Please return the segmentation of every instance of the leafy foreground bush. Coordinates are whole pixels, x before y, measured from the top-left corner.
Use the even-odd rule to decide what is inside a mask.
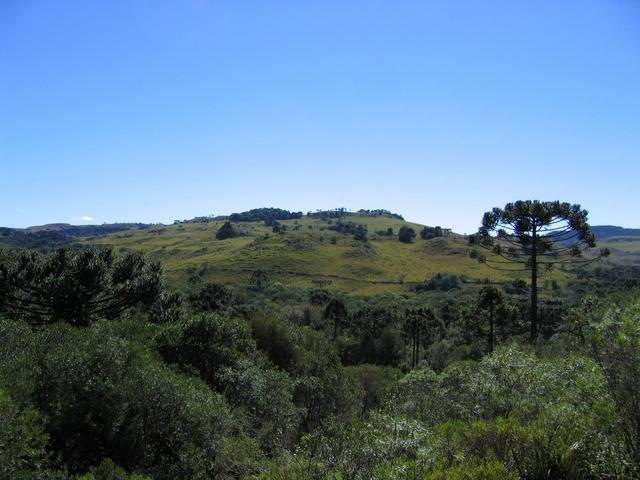
[[[248,324],[219,315],[205,314],[190,317],[181,322],[167,325],[157,337],[158,350],[166,361],[197,370],[203,380],[215,390],[224,394],[237,406],[243,409],[251,431],[266,447],[290,445],[295,434],[300,420],[300,412],[293,403],[293,382],[286,373],[274,368],[259,355],[250,333]]]
[[[32,447],[24,454],[27,458],[22,467],[38,471],[47,466],[65,467],[71,473],[85,472],[109,459],[122,468],[155,478],[210,478],[223,475],[226,468],[240,469],[229,453],[228,442],[241,443],[251,451],[254,441],[236,434],[238,423],[223,396],[213,392],[197,379],[178,374],[110,331],[108,323],[80,330],[60,323],[34,333],[22,323],[3,321],[0,325],[0,387],[13,393],[13,402],[22,414],[13,414],[31,434],[24,440]],[[56,454],[48,458],[40,454],[46,437],[39,433],[36,427],[41,424],[48,435],[48,449]],[[42,420],[30,419],[32,408],[41,412]],[[223,465],[218,461],[225,448],[227,453]]]
[[[114,321],[97,321],[87,328],[58,323],[34,330],[26,321],[0,320],[0,479],[79,478],[83,480],[182,479],[382,479],[638,479],[640,376],[640,294],[608,304],[593,298],[571,312],[575,335],[556,335],[536,350],[506,343],[478,361],[457,361],[436,372],[422,364],[404,375],[396,368],[362,364],[342,366],[336,345],[327,334],[263,311],[248,312],[245,320],[218,314],[183,312],[179,320],[156,325],[132,318]]]
[[[640,478],[640,292],[638,290],[635,296],[614,303],[605,310],[601,318],[594,319],[592,315],[583,315],[582,330],[590,345],[591,354],[601,366],[616,415],[615,427],[616,437],[609,460],[613,466],[619,467],[618,476],[631,472],[636,478]],[[586,299],[586,309],[588,313],[592,312],[594,306],[593,299]],[[620,465],[625,466],[620,470]]]
[[[611,471],[611,444],[615,429],[615,417],[603,372],[594,361],[581,355],[562,358],[542,358],[514,346],[500,349],[480,362],[457,363],[439,374],[424,368],[413,371],[400,380],[388,395],[384,407],[367,418],[350,424],[326,423],[322,430],[305,438],[304,455],[278,460],[261,478],[322,478],[329,473],[346,478],[412,479],[469,478],[501,479],[508,478],[606,478]],[[282,463],[294,465],[288,470],[315,472],[304,477],[282,476]]]
[[[51,474],[42,468],[48,461],[46,446],[48,438],[43,427],[43,417],[32,407],[22,408],[14,402],[4,390],[0,390],[0,478],[7,479],[16,479],[45,478]]]

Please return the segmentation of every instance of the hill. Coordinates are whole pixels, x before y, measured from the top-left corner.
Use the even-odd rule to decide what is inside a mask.
[[[475,283],[487,281],[502,283],[514,280],[517,275],[492,270],[468,258],[467,238],[444,229],[441,236],[425,240],[418,235],[425,225],[405,221],[401,215],[384,210],[363,210],[352,212],[341,209],[303,213],[273,208],[262,208],[225,216],[205,216],[176,222],[172,225],[133,223],[122,223],[79,226],[59,223],[21,229],[0,228],[0,246],[16,248],[49,248],[64,245],[106,246],[119,251],[139,251],[162,263],[170,283],[179,286],[209,281],[230,284],[246,284],[256,270],[267,272],[271,281],[289,287],[309,288],[319,286],[339,291],[367,294],[407,291],[440,274],[458,277],[462,282]],[[640,266],[640,229],[629,229],[613,226],[593,226],[599,246],[609,248],[613,254],[598,267]],[[398,233],[402,226],[413,228],[417,235],[412,244],[399,242]],[[216,233],[225,222],[231,223],[236,236],[223,240],[216,239]],[[570,276],[558,269],[547,274],[544,281],[564,282]]]
[[[70,241],[69,237],[57,230],[35,230],[35,231],[15,229],[0,227],[0,247],[39,249],[44,249],[56,246],[68,245]]]
[[[54,224],[48,224],[40,226],[32,226],[23,230],[27,233],[50,232],[57,232],[69,237],[92,236],[103,235],[128,230],[149,228],[152,224],[136,223],[117,223],[97,225],[74,225],[63,223],[56,223]]]
[[[418,234],[425,226],[403,220],[401,216],[384,211],[326,211],[309,213],[298,218],[269,221],[231,221],[234,217],[201,217],[196,221],[187,221],[168,226],[155,226],[142,230],[130,230],[99,237],[87,237],[80,239],[83,244],[112,247],[121,251],[131,250],[143,252],[151,258],[162,262],[170,282],[177,285],[207,281],[226,283],[247,283],[254,271],[267,271],[272,281],[293,287],[324,286],[335,290],[369,294],[387,292],[399,292],[442,273],[458,276],[469,282],[492,281],[502,282],[511,279],[507,274],[490,270],[469,258],[466,237],[444,230],[445,236],[424,240]],[[216,240],[216,232],[226,221],[230,221],[237,236],[224,240]],[[401,243],[397,236],[402,226],[413,228],[417,234],[414,243]],[[356,240],[352,233],[359,226],[366,228],[367,241]],[[554,272],[550,278],[563,278],[563,272]]]
[[[63,246],[73,245],[79,237],[93,237],[110,234],[117,232],[148,228],[152,225],[140,223],[120,223],[96,225],[72,225],[64,223],[57,223],[38,226],[33,226],[22,229],[0,227],[0,247],[37,249],[41,250]]]

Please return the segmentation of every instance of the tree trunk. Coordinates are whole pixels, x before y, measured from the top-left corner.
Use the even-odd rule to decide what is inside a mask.
[[[490,307],[490,321],[489,342],[489,353],[492,353],[494,348],[494,308],[492,304]]]
[[[417,333],[416,352],[416,364],[415,366],[417,367],[419,363],[419,358],[420,340],[420,330],[418,327]]]
[[[537,304],[537,266],[537,233],[535,224],[534,223],[532,233],[532,245],[531,268],[531,298],[530,321],[531,325],[530,338],[531,344],[535,343],[538,331]]]
[[[415,368],[416,360],[416,349],[417,341],[415,328],[412,333],[412,355],[411,368],[413,369]]]
[[[403,362],[406,361],[406,347],[407,339],[406,335],[403,335],[403,343],[402,356]]]
[[[415,368],[417,363],[417,354],[418,344],[417,333],[414,333],[414,346],[412,364],[412,368]]]

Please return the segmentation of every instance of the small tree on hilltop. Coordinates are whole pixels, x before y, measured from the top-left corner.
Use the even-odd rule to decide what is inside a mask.
[[[430,239],[443,236],[443,231],[441,227],[440,226],[432,227],[425,226],[420,232],[420,235],[423,240],[430,240]]]
[[[399,231],[399,241],[405,243],[412,243],[415,237],[416,237],[416,233],[414,229],[410,227],[406,226],[402,226]]]
[[[431,239],[435,237],[434,228],[432,227],[425,226],[420,232],[420,236],[423,240],[427,240]]]
[[[216,234],[216,238],[219,240],[222,240],[230,238],[236,236],[236,232],[233,227],[231,223],[232,222],[226,221],[219,229]]]
[[[588,212],[576,204],[562,203],[557,201],[549,202],[533,200],[516,202],[507,204],[504,209],[496,208],[484,214],[481,225],[477,234],[470,236],[469,241],[473,248],[470,253],[472,257],[492,268],[510,271],[531,270],[530,307],[530,339],[534,343],[538,332],[538,314],[537,310],[538,298],[537,282],[541,269],[545,271],[551,269],[555,264],[580,263],[593,261],[609,254],[607,249],[601,250],[600,254],[590,259],[580,259],[585,250],[596,246],[595,237],[587,222]],[[491,254],[485,255],[477,249],[483,249]]]

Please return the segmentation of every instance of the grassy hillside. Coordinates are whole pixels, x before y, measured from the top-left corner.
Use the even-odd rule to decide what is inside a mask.
[[[598,242],[598,247],[605,247],[610,249],[611,255],[609,259],[607,259],[607,263],[611,265],[628,265],[640,267],[640,236],[616,236],[606,238]]]
[[[343,220],[367,225],[369,242],[363,242],[329,229],[337,220],[326,220],[305,216],[297,220],[288,220],[279,222],[287,227],[286,233],[276,234],[262,222],[237,222],[232,224],[241,236],[224,240],[216,240],[215,234],[225,220],[211,221],[207,223],[188,223],[121,232],[99,237],[89,237],[82,240],[85,244],[110,246],[118,250],[141,251],[163,264],[170,282],[176,285],[182,285],[194,276],[207,281],[227,283],[246,283],[255,270],[266,270],[273,281],[296,287],[309,287],[321,285],[340,291],[367,294],[403,291],[413,283],[423,281],[441,273],[463,276],[471,282],[486,279],[499,282],[516,277],[492,270],[469,258],[466,238],[455,234],[423,241],[418,235],[412,244],[399,243],[397,233],[401,226],[411,226],[418,233],[424,226],[385,216],[365,216],[350,214]],[[549,273],[549,279],[562,279],[564,274],[560,271]],[[392,227],[394,235],[390,237],[375,233]]]

